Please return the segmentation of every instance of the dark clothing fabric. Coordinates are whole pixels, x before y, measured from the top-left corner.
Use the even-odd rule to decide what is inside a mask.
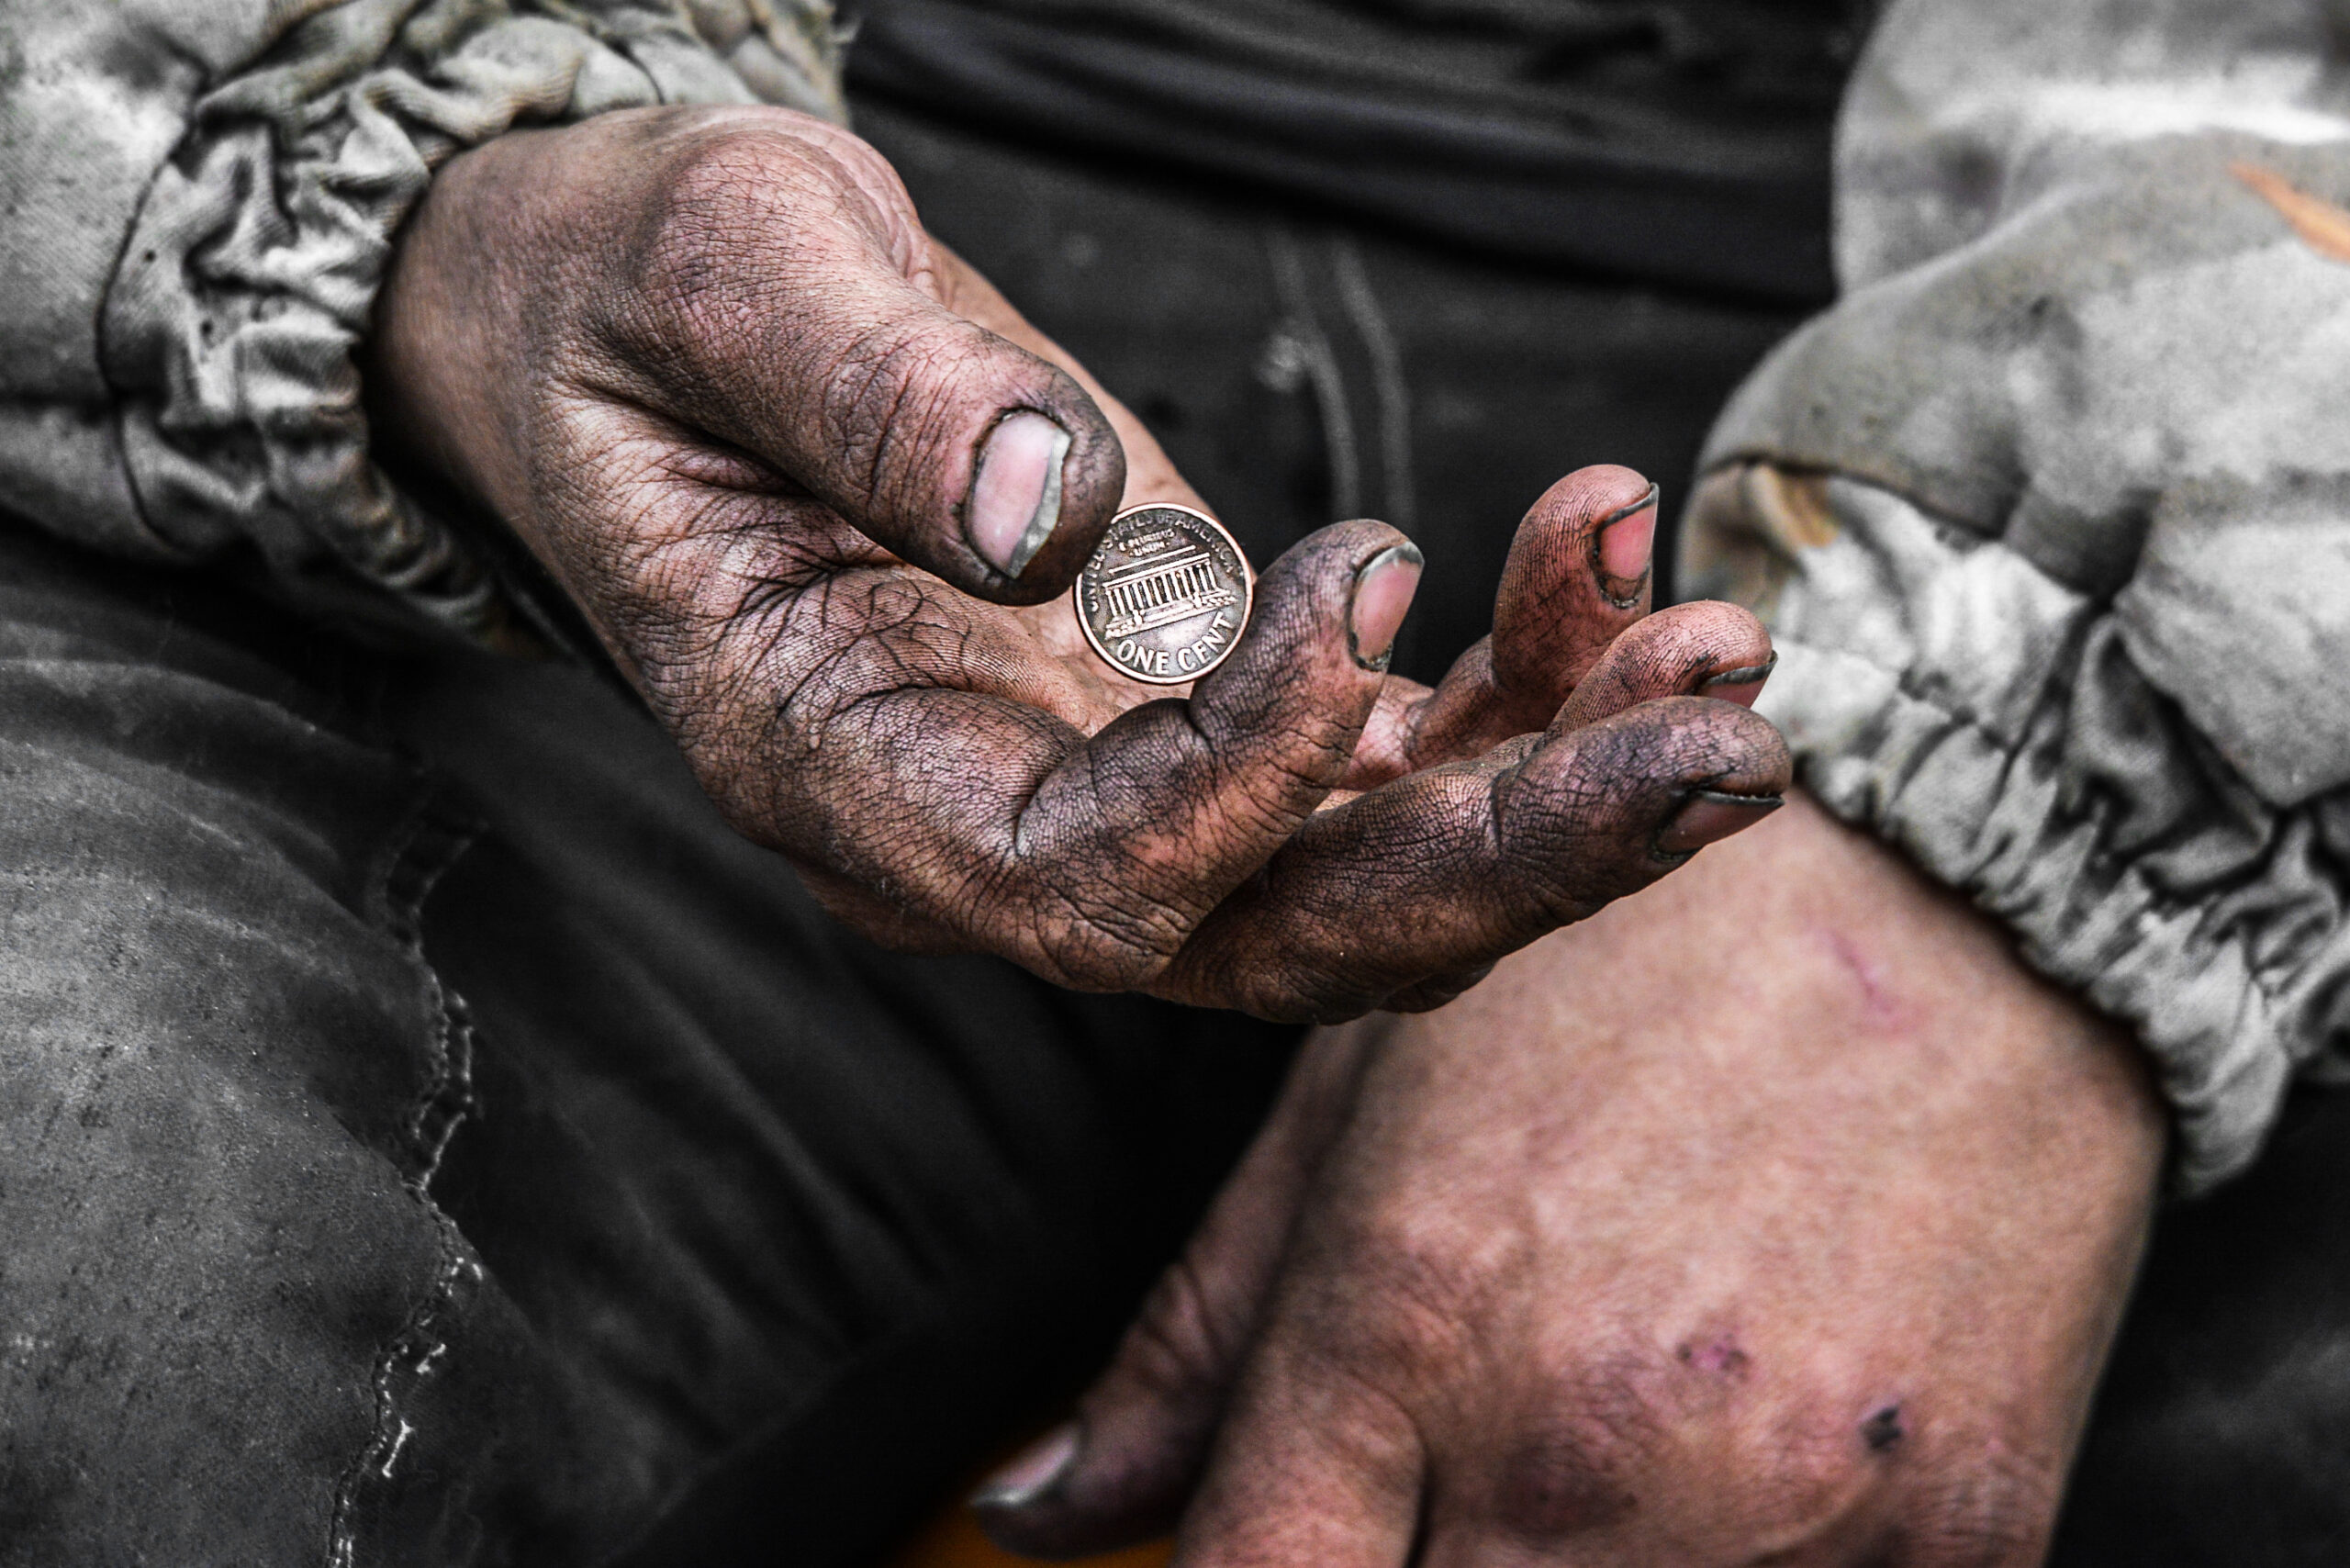
[[[1828,236],[1830,145],[1839,94],[1870,7],[1855,0],[866,0],[848,77],[860,89],[1065,146],[1097,148],[1415,228],[1461,247],[1662,282],[1821,305],[1833,296]]]
[[[1293,1032],[1135,999],[1071,997],[996,960],[888,956],[834,925],[781,865],[722,825],[656,727],[616,687],[578,668],[461,655],[441,663],[385,664],[195,579],[153,580],[0,531],[0,1564],[591,1564],[632,1548],[641,1562],[867,1562],[966,1466],[1095,1361],[1262,1113]]]
[[[2329,1568],[2350,1562],[2350,1093],[2306,1087],[2287,1102],[2259,1162],[2211,1196],[2165,1206],[2076,1462],[2050,1568]]]

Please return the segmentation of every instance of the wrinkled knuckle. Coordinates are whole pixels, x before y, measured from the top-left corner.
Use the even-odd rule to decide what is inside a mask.
[[[841,455],[840,469],[857,488],[856,499],[871,511],[915,502],[905,487],[922,475],[960,475],[964,465],[950,449],[962,431],[957,416],[974,399],[982,353],[976,329],[961,330],[899,316],[878,321],[845,343],[824,374],[822,416]]]
[[[1437,1204],[1390,1204],[1365,1218],[1344,1244],[1361,1262],[1363,1279],[1382,1306],[1377,1333],[1364,1349],[1368,1353],[1415,1364],[1438,1364],[1457,1348],[1508,1266],[1513,1238],[1472,1225]]]
[[[1153,1392],[1166,1396],[1220,1383],[1238,1356],[1238,1328],[1218,1305],[1197,1265],[1187,1256],[1167,1270],[1155,1285],[1129,1335],[1123,1360],[1130,1375]]]
[[[1181,948],[1191,925],[1176,912],[1138,900],[1119,901],[1093,892],[1080,896],[1058,895],[1051,901],[1051,912],[1036,920],[1033,944],[1039,959],[1035,967],[1073,990],[1105,992],[1145,990],[1167,969]]]
[[[1310,732],[1285,736],[1281,750],[1252,756],[1246,765],[1224,768],[1186,795],[1194,801],[1196,832],[1219,844],[1273,846],[1289,841],[1341,778],[1351,752],[1350,745]]]
[[[1495,862],[1507,868],[1554,922],[1583,919],[1615,898],[1636,890],[1658,873],[1647,853],[1649,831],[1660,817],[1663,787],[1650,778],[1651,759],[1635,727],[1608,722],[1581,733],[1573,739],[1572,755],[1559,760],[1542,754],[1494,778],[1490,812]]]
[[[637,207],[630,214],[621,319],[661,326],[678,322],[720,346],[767,340],[800,315],[794,279],[810,269],[891,265],[894,241],[886,212],[878,223],[873,202],[835,155],[798,134],[776,129],[708,125],[674,138],[657,168],[638,185]]]
[[[633,252],[639,287],[654,297],[686,305],[706,295],[725,274],[727,255],[736,243],[756,238],[793,182],[761,139],[706,130],[677,140],[650,196],[651,204]]]

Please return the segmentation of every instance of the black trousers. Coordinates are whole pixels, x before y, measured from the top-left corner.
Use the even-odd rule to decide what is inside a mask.
[[[80,555],[0,520],[0,1563],[867,1563],[941,1498],[955,1475],[1085,1375],[1262,1115],[1294,1040],[1289,1032],[1133,999],[1071,997],[995,961],[884,955],[829,922],[778,864],[726,832],[644,713],[597,671],[469,656],[399,660],[364,652],[211,581],[155,577]],[[1431,670],[1471,637],[1516,511],[1559,470],[1614,456],[1675,481],[1718,397],[1785,320],[1752,308],[1504,272],[872,113],[865,124],[900,160],[935,224],[1135,402],[1262,558],[1333,512],[1383,511],[1408,521],[1438,564],[1410,657]],[[2169,1214],[2089,1442],[2063,1551],[2067,1563],[2280,1564],[2343,1562],[2350,1373],[2350,1099],[2307,1100],[2255,1176],[2208,1204]]]

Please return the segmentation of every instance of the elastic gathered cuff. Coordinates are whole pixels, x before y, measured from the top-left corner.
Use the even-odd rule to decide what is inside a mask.
[[[344,0],[297,27],[259,68],[224,82],[198,103],[191,129],[148,192],[103,307],[104,372],[117,395],[122,455],[153,557],[189,563],[255,554],[275,588],[300,605],[341,622],[497,642],[509,611],[484,546],[407,498],[372,464],[353,350],[365,330],[397,229],[446,159],[521,123],[560,123],[618,108],[677,103],[771,103],[839,119],[838,52],[828,0],[737,0],[687,7],[643,0],[546,0],[519,6],[490,0]]]
[[[2178,703],[2147,679],[2146,622],[2125,595],[2094,595],[2058,583],[2014,549],[1936,519],[1886,489],[1846,478],[1743,464],[1716,474],[1692,512],[1694,588],[1757,604],[1771,621],[1781,660],[1762,707],[1788,734],[1805,786],[1838,816],[1897,843],[1931,877],[1967,892],[2013,931],[2027,962],[2138,1032],[2177,1116],[2176,1183],[2188,1193],[2207,1189],[2251,1162],[2296,1074],[2350,1079],[2350,936],[2340,868],[2350,859],[2350,790],[2335,787],[2280,803],[2244,779]]]

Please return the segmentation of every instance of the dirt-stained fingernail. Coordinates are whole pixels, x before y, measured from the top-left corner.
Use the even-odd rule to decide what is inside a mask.
[[[1637,601],[1650,573],[1654,547],[1660,492],[1653,485],[1643,498],[1603,521],[1596,531],[1594,552],[1604,591],[1620,607],[1628,608]]]
[[[1763,663],[1721,672],[1710,678],[1698,688],[1698,695],[1752,707],[1778,662],[1778,655],[1774,651]]]
[[[1392,659],[1394,642],[1416,594],[1426,561],[1418,547],[1407,543],[1380,552],[1359,570],[1348,614],[1349,650],[1357,665],[1367,670],[1385,672]]]
[[[1785,804],[1780,796],[1746,796],[1708,790],[1693,790],[1679,812],[1659,832],[1652,846],[1656,855],[1668,859],[1684,858],[1708,845],[1726,839],[1757,823]]]
[[[1002,418],[989,435],[978,461],[966,510],[965,529],[974,551],[1005,576],[1017,578],[1047,541],[1058,521],[1062,498],[1062,466],[1072,443],[1069,431],[1043,414],[1022,409]]]
[[[1045,1495],[1070,1470],[1081,1447],[1082,1430],[1079,1423],[1071,1420],[1036,1441],[984,1483],[969,1500],[973,1507],[997,1509],[1022,1507]]]

